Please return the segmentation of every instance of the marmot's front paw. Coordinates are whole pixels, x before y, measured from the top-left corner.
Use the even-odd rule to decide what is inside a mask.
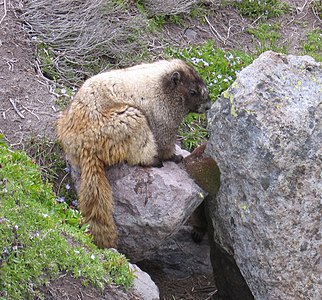
[[[201,243],[206,232],[206,231],[200,228],[194,226],[191,233],[192,238],[194,242],[198,244]]]
[[[153,162],[151,166],[154,167],[159,168],[163,167],[163,164],[161,160],[157,157],[155,157]]]
[[[175,162],[176,164],[180,163],[183,159],[183,156],[182,155],[178,155],[174,154],[169,160]]]

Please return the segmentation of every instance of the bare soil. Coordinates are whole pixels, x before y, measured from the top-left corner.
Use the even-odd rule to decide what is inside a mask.
[[[0,131],[11,146],[24,149],[32,136],[46,137],[51,139],[55,139],[55,121],[58,112],[55,106],[55,97],[50,91],[50,84],[41,74],[35,59],[35,47],[32,42],[32,38],[25,33],[22,25],[15,13],[14,7],[19,9],[23,2],[16,0],[0,0]],[[234,10],[221,8],[213,11],[209,17],[202,22],[191,20],[189,28],[183,28],[175,25],[167,26],[166,30],[169,40],[173,40],[174,44],[186,44],[197,43],[210,38],[216,41],[218,46],[227,49],[239,48],[245,50],[254,50],[257,45],[244,29],[256,26],[256,21],[245,19]],[[281,34],[283,43],[291,54],[301,54],[301,42],[305,37],[308,31],[322,27],[322,22],[314,13],[311,8],[312,1],[303,0],[285,1],[295,7],[294,11],[279,18],[270,20],[268,22],[279,22],[282,26]],[[207,275],[180,279],[166,278],[154,268],[153,277],[161,291],[162,300],[179,299],[214,299],[210,296],[215,290],[213,279]],[[82,289],[78,281],[68,278],[68,280],[59,279],[45,290],[47,299],[99,299],[96,290],[90,288]]]
[[[0,3],[0,18],[3,17],[0,27],[0,131],[5,137],[9,144],[23,149],[26,141],[33,135],[45,136],[54,138],[54,122],[57,113],[54,102],[54,97],[49,91],[49,85],[40,75],[34,56],[35,49],[30,39],[22,30],[22,26],[14,13],[13,6],[17,7],[18,3],[15,1],[9,1]]]

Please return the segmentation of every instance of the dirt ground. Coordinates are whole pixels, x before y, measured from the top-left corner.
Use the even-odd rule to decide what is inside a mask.
[[[35,47],[30,36],[25,33],[14,8],[19,9],[23,2],[16,0],[0,0],[0,131],[11,146],[15,147],[24,148],[31,136],[47,137],[54,140],[54,122],[58,113],[58,109],[55,105],[55,97],[51,92],[51,85],[41,74],[35,58]],[[220,47],[228,49],[235,48],[247,50],[253,50],[257,47],[250,35],[246,33],[245,29],[256,25],[255,21],[248,20],[240,16],[234,9],[218,9],[203,23],[192,22],[190,27],[185,29],[174,27],[167,28],[168,35],[172,39],[186,44],[198,42],[209,38],[214,39]],[[300,41],[304,39],[307,32],[313,29],[322,27],[322,22],[313,12],[310,5],[314,1],[301,0],[286,1],[295,7],[294,11],[277,19],[271,20],[269,22],[279,21],[282,26],[282,42],[291,54],[301,54]],[[216,290],[211,278],[204,278],[200,277],[175,280],[170,280],[154,274],[154,278],[161,290],[162,300],[179,299],[212,299],[211,294]],[[95,292],[87,297],[84,296],[76,299],[95,299]],[[63,290],[69,290],[63,286],[59,287]],[[176,295],[174,299],[171,295]]]
[[[23,32],[22,27],[15,15],[13,10],[13,6],[17,7],[19,5],[17,1],[7,1],[6,4],[0,2],[0,17],[2,21],[0,25],[0,132],[4,134],[6,139],[10,145],[23,148],[26,141],[31,135],[54,137],[54,121],[57,114],[57,110],[54,103],[54,97],[49,91],[49,85],[40,74],[35,60],[34,53],[35,49],[29,37]]]

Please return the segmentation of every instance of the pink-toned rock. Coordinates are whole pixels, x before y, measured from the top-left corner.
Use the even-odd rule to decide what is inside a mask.
[[[139,261],[154,253],[165,240],[177,232],[204,198],[203,191],[193,181],[186,172],[173,162],[165,162],[163,168],[153,168],[131,167],[126,165],[116,166],[108,170],[107,175],[112,187],[114,200],[114,217],[117,225],[119,238],[119,251],[123,253],[134,262]]]

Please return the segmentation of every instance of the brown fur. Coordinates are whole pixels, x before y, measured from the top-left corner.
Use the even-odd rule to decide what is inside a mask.
[[[86,81],[76,95],[69,108],[64,111],[58,121],[57,128],[58,138],[64,148],[67,158],[71,164],[80,168],[81,174],[79,196],[80,209],[86,222],[90,224],[95,243],[100,247],[116,247],[117,241],[116,229],[112,214],[113,207],[112,192],[105,175],[105,167],[124,162],[134,165],[155,166],[160,166],[160,161],[175,158],[174,154],[176,135],[177,130],[184,116],[190,112],[204,113],[210,106],[210,101],[205,84],[193,69],[180,60],[172,60],[140,65],[131,68],[107,72],[94,76]]]

